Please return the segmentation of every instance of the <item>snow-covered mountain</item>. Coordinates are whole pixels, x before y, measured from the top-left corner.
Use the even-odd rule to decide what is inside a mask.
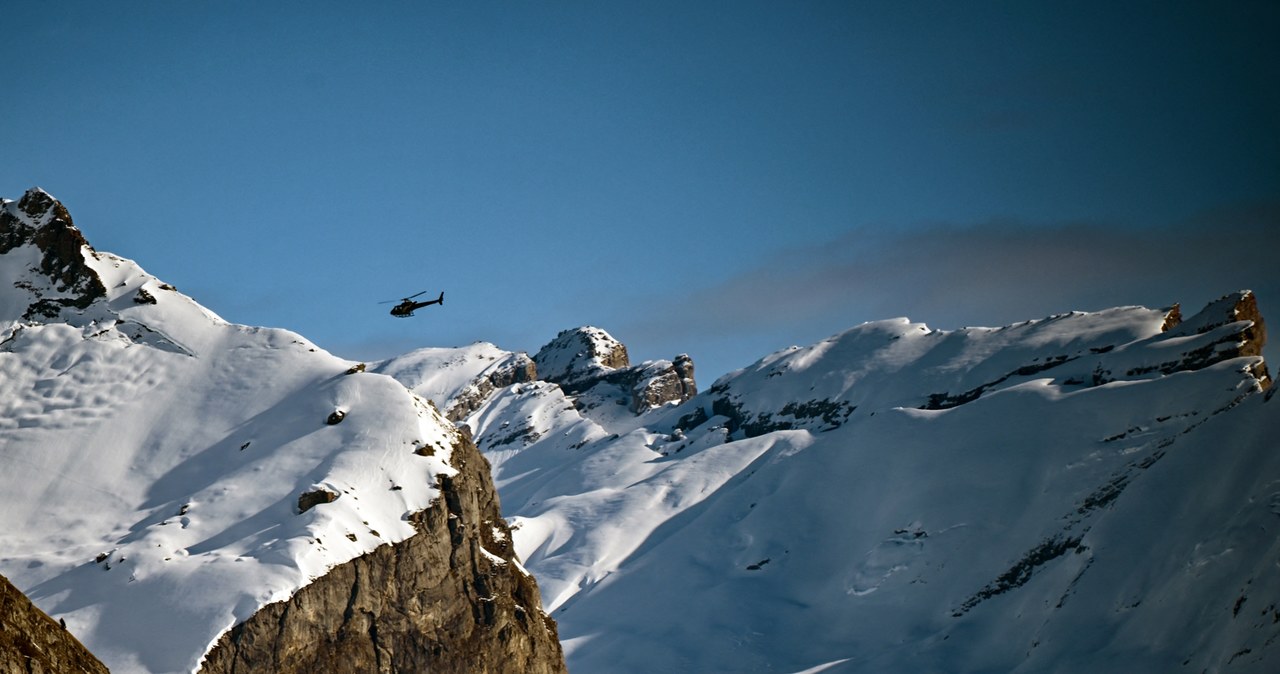
[[[564,332],[532,359],[488,345],[418,351],[376,366],[456,415],[492,462],[519,556],[540,581],[545,604],[558,621],[571,672],[1276,671],[1280,657],[1280,402],[1271,402],[1261,348],[1266,334],[1251,293],[1231,293],[1184,321],[1179,310],[1126,307],[1093,313],[1074,312],[1004,327],[940,331],[903,319],[867,323],[808,347],[783,350],[725,377],[686,403],[677,395],[636,410],[636,370],[672,371],[670,361],[630,367],[621,344],[596,327]],[[498,387],[491,373],[520,371]]]
[[[553,625],[542,619],[534,585],[510,554],[509,534],[492,501],[486,465],[450,422],[395,380],[326,353],[296,333],[229,324],[130,261],[88,247],[60,202],[36,189],[0,205],[0,494],[0,571],[116,672],[194,672],[221,636],[227,661],[244,660],[252,641],[228,631],[270,604],[301,596],[300,590],[357,560],[394,550],[398,563],[435,566],[400,606],[378,591],[365,604],[351,584],[338,589],[336,616],[325,614],[322,596],[280,624],[331,663],[376,661],[379,671],[415,671],[387,667],[403,655],[392,644],[402,630],[429,656],[445,662],[467,649],[474,667],[433,665],[441,671],[504,671],[475,659],[483,641],[499,642],[494,654],[524,640],[542,661],[526,663],[528,670],[561,671]],[[440,559],[412,559],[419,538],[442,542]],[[417,620],[459,637],[437,641],[404,626]],[[307,633],[297,623],[336,619],[329,634]],[[458,590],[453,605],[431,605],[437,588]],[[240,670],[286,671],[280,668],[240,661]],[[357,607],[365,640],[350,636]],[[380,618],[394,612],[396,625]]]
[[[1273,672],[1280,667],[1280,411],[1261,352],[1266,332],[1251,292],[1234,292],[1185,318],[1178,306],[1068,313],[998,328],[939,331],[903,318],[863,324],[814,345],[774,353],[698,392],[688,355],[631,365],[622,342],[597,327],[566,330],[532,356],[487,344],[419,350],[366,367],[332,356],[292,332],[230,325],[125,259],[90,249],[59,204],[41,191],[0,207],[0,507],[0,571],[118,672],[237,671],[425,671],[416,654],[453,656],[454,671],[561,671],[554,626],[539,610],[532,572],[573,672],[1219,672]],[[509,527],[499,515],[489,480],[490,467]]]

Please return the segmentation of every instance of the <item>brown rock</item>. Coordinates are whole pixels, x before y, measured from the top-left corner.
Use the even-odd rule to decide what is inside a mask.
[[[1182,319],[1180,303],[1176,303],[1167,310],[1164,322],[1161,327],[1161,332],[1166,332],[1178,326],[1182,321]]]
[[[85,308],[95,300],[106,296],[106,290],[98,276],[85,262],[84,249],[92,251],[82,234],[73,224],[68,211],[61,203],[42,190],[34,187],[25,194],[14,209],[8,206],[0,210],[0,255],[25,244],[34,244],[42,253],[39,271],[52,280],[59,297],[37,297],[24,314],[25,319],[32,320],[37,317],[54,318],[65,308]]]
[[[529,382],[537,380],[537,371],[535,363],[526,353],[516,353],[495,369],[482,375],[472,382],[466,390],[448,402],[445,414],[446,418],[455,422],[463,420],[477,409],[497,390],[513,384]]]
[[[551,342],[542,347],[533,357],[539,377],[543,380],[560,385],[566,389],[581,389],[581,382],[598,379],[613,370],[628,367],[630,363],[626,347],[602,329],[588,326],[561,331]]]
[[[335,502],[339,497],[338,493],[323,489],[316,489],[304,493],[299,496],[298,503],[298,513],[303,513],[317,505]]]
[[[630,369],[635,371],[630,383],[632,396],[631,410],[637,413],[671,402],[685,402],[697,394],[693,360],[686,354],[680,354],[672,361],[657,361]]]
[[[380,547],[348,563],[337,566],[286,601],[269,605],[222,636],[205,658],[201,674],[287,674],[358,673],[401,674],[427,672],[482,674],[504,672],[547,674],[566,672],[554,621],[542,612],[537,584],[515,562],[510,533],[501,515],[488,463],[471,442],[460,434],[451,459],[459,474],[439,479],[441,495],[430,508],[409,516],[418,533],[403,542]]]
[[[1212,302],[1196,316],[1201,319],[1195,322],[1194,329],[1197,334],[1202,334],[1226,325],[1240,324],[1239,330],[1214,344],[1211,354],[1203,358],[1205,364],[1195,363],[1201,367],[1208,364],[1242,356],[1262,357],[1266,341],[1266,326],[1258,308],[1255,295],[1252,291],[1245,290],[1229,294]],[[1264,389],[1270,386],[1271,380],[1265,362],[1260,362],[1250,371]]]
[[[4,577],[0,575],[0,674],[105,674],[109,671],[69,632],[37,607]]]
[[[1151,364],[1130,370],[1126,374],[1137,375],[1158,371],[1164,374],[1201,369],[1220,362],[1241,357],[1261,357],[1266,341],[1265,323],[1258,309],[1253,291],[1243,290],[1228,294],[1209,303],[1204,309],[1192,316],[1172,323],[1170,319],[1182,314],[1176,305],[1166,317],[1162,338],[1175,338],[1214,334],[1197,341],[1195,347],[1177,354],[1176,358],[1156,364]],[[1248,368],[1262,389],[1270,388],[1271,380],[1265,361],[1259,360]],[[1109,381],[1110,377],[1102,377],[1102,381]]]

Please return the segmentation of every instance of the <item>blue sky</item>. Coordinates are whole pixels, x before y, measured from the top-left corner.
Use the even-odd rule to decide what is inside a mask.
[[[866,320],[905,316],[942,328],[1000,324],[1065,311],[1127,304],[1200,306],[1227,291],[1253,287],[1265,312],[1280,319],[1280,86],[1280,6],[1273,2],[561,2],[240,3],[236,2],[26,3],[3,11],[0,195],[13,199],[35,184],[61,198],[95,247],[131,258],[231,321],[293,329],[340,356],[372,360],[416,348],[490,341],[511,350],[535,350],[565,327],[598,324],[629,345],[634,360],[693,355],[702,385],[775,349],[812,342]],[[446,304],[401,321],[375,303],[422,290],[446,293]]]

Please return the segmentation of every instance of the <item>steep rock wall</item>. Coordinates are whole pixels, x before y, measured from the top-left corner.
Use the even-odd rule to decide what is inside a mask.
[[[449,402],[444,412],[445,416],[451,421],[457,422],[463,420],[481,406],[497,390],[513,384],[535,381],[537,377],[537,369],[533,360],[523,353],[515,353],[502,365],[476,379],[466,391]]]
[[[518,564],[492,481],[488,462],[468,439],[460,435],[451,461],[459,474],[440,480],[441,496],[430,508],[410,516],[419,533],[404,541],[383,547],[333,569],[285,601],[269,605],[222,636],[206,656],[201,672],[208,674],[364,672],[386,674],[425,672],[552,674],[566,672],[554,620],[542,612],[537,584]]]
[[[0,674],[106,674],[107,668],[99,661],[72,635],[37,607],[4,577],[0,575]]]

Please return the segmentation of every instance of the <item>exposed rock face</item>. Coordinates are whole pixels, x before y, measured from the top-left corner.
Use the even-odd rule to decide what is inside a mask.
[[[1168,309],[1163,323],[1161,329],[1162,332],[1166,332],[1180,324],[1182,322],[1181,307],[1180,303],[1175,303]]]
[[[620,388],[629,398],[628,407],[637,414],[670,402],[683,402],[697,394],[693,360],[686,354],[678,355],[673,361],[657,360],[631,366],[625,346],[602,329],[586,326],[563,331],[534,356],[537,378],[559,385],[567,394],[574,395],[585,392],[602,383]]]
[[[68,631],[31,603],[29,599],[6,579],[0,575],[0,674],[106,674],[107,668],[100,662]]]
[[[712,397],[710,414],[700,407],[680,418],[675,425],[680,432],[702,425],[713,416],[724,417],[724,427],[730,436],[741,431],[743,437],[750,438],[781,430],[807,428],[823,432],[839,428],[857,408],[847,402],[830,400],[810,400],[802,403],[788,402],[777,411],[753,412],[745,409],[743,405],[727,387],[717,386],[707,391]]]
[[[202,674],[270,674],[458,672],[471,674],[504,672],[555,673],[566,672],[554,621],[542,612],[537,584],[515,561],[510,532],[501,516],[488,462],[470,441],[460,436],[451,461],[459,474],[440,480],[441,496],[430,508],[410,516],[419,533],[400,543],[383,547],[331,570],[286,601],[269,605],[222,636],[205,658]]]
[[[27,244],[34,244],[41,253],[39,271],[55,285],[51,288],[26,287],[36,299],[27,309],[24,318],[31,321],[37,317],[56,318],[62,309],[70,307],[82,309],[107,293],[96,273],[86,265],[84,257],[86,249],[92,254],[92,249],[81,233],[73,224],[68,211],[61,203],[39,188],[32,188],[17,202],[5,201],[0,208],[0,255]]]
[[[1266,326],[1257,306],[1256,298],[1252,291],[1245,290],[1229,294],[1210,304],[1200,313],[1212,324],[1197,326],[1196,331],[1198,335],[1229,324],[1246,321],[1252,324],[1242,327],[1233,337],[1227,337],[1220,342],[1226,348],[1219,348],[1210,359],[1214,363],[1240,356],[1261,356],[1266,342]],[[1251,371],[1265,389],[1272,383],[1264,361]],[[1210,320],[1215,314],[1219,315],[1217,321]]]
[[[340,495],[335,492],[321,488],[303,493],[299,496],[297,507],[298,513],[302,513],[320,504],[331,503],[338,499]]]
[[[1143,369],[1147,371],[1159,371],[1164,374],[1186,370],[1196,370],[1237,357],[1261,357],[1266,341],[1265,323],[1258,309],[1255,295],[1249,289],[1228,294],[1210,303],[1196,315],[1183,321],[1176,307],[1166,320],[1166,336],[1172,338],[1213,334],[1214,339],[1207,343],[1197,342],[1196,347],[1179,354],[1177,358]],[[1260,361],[1249,370],[1263,389],[1269,388],[1272,382],[1265,363]]]
[[[594,378],[575,382],[577,389],[590,388],[601,381],[620,387],[630,395],[629,409],[637,414],[670,402],[683,402],[693,397],[697,392],[692,358],[682,353],[673,361],[662,360],[646,362],[636,366],[620,368]]]
[[[449,402],[444,414],[451,421],[457,422],[463,420],[477,409],[497,390],[513,384],[535,381],[538,377],[537,366],[525,353],[513,353],[509,359],[498,367],[473,381],[469,389]]]
[[[584,382],[593,381],[612,370],[630,366],[626,347],[602,329],[588,326],[562,331],[533,357],[540,379],[561,385],[567,391],[574,389],[581,390]]]
[[[640,366],[637,379],[632,388],[632,410],[637,413],[672,402],[680,403],[688,400],[697,394],[693,360],[686,354],[680,354],[672,361],[657,361]]]

